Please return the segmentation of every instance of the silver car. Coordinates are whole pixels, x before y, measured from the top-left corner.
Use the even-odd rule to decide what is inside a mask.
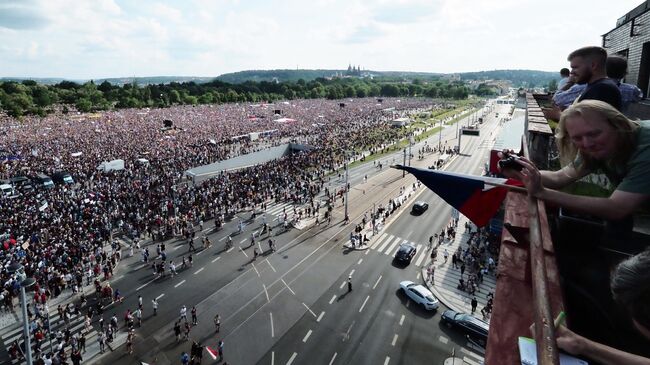
[[[439,306],[439,302],[427,288],[421,284],[417,284],[411,281],[400,281],[400,287],[408,297],[418,304],[422,306],[425,310],[436,310]]]

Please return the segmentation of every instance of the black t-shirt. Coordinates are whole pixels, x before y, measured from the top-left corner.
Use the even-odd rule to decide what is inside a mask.
[[[594,100],[600,100],[608,103],[620,111],[622,107],[622,99],[620,91],[615,82],[608,78],[603,78],[589,84],[579,98],[578,101],[589,99]]]

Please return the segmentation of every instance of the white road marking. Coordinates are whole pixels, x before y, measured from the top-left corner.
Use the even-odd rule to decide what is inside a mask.
[[[124,276],[125,275],[121,275],[117,277],[116,280],[119,280],[123,278]],[[140,267],[141,268],[149,265],[145,264]]]
[[[479,355],[473,352],[461,347],[461,352],[462,352],[467,355],[474,357],[476,360],[481,361],[484,359]]]
[[[222,237],[222,238],[218,240],[220,242],[226,239],[228,236],[226,236]]]
[[[391,235],[390,236],[378,249],[377,247],[377,251],[381,252],[390,241],[394,239],[394,237],[395,236]]]
[[[370,245],[370,248],[374,248],[382,241],[387,237],[387,233],[382,233],[381,236]]]
[[[194,273],[195,276],[197,274],[204,270],[204,267],[202,267],[199,269],[195,272]]]
[[[248,240],[245,238],[241,240],[240,243],[240,244],[245,242]]]
[[[352,276],[354,274],[355,270],[354,268],[352,271],[351,269],[351,273],[350,271],[349,276]]]
[[[337,297],[338,296],[334,295],[333,296],[329,302],[329,304],[332,304]]]
[[[364,255],[368,255],[370,251],[369,248],[367,251],[366,249]]]
[[[422,245],[418,245],[417,247],[417,251],[421,253],[420,254],[415,264],[417,265],[415,266],[420,266],[420,265],[425,257],[427,256],[427,250],[422,249],[423,247]]]
[[[262,277],[261,276],[259,272],[255,266],[254,264],[251,264],[256,273],[257,273],[258,277]]]
[[[391,345],[394,346],[395,346],[396,342],[398,338],[398,334],[394,334],[394,335]]]
[[[419,271],[418,270],[416,277],[416,279],[420,279],[421,272]]]
[[[362,263],[363,259],[364,258],[360,258],[357,263],[358,265]]]
[[[463,362],[468,364],[471,365],[480,365],[480,363],[471,359],[472,358],[464,357],[463,358]]]
[[[294,352],[287,363],[285,364],[287,365],[291,365],[296,357],[298,353]]]
[[[142,285],[137,288],[136,287],[136,291],[138,291],[143,288],[145,287],[155,280],[156,279],[153,279],[149,281]]]
[[[163,293],[161,294],[155,298],[157,300],[161,298],[166,294]]]
[[[340,289],[341,289],[346,285],[346,281],[342,282],[342,283],[339,288]]]
[[[363,312],[362,311],[366,304],[369,298],[369,294],[364,301],[361,307],[360,306],[359,312]]]
[[[263,284],[264,291],[267,299],[267,302],[270,302],[270,299],[268,294],[267,287],[266,288],[265,284]]]
[[[333,364],[336,357],[337,357],[337,353],[335,352],[332,357],[329,363],[329,365],[332,365]]]
[[[306,334],[304,338],[303,339],[303,343],[306,343],[312,332],[311,328]]]
[[[384,362],[384,365],[388,365],[390,361],[390,357],[387,356]]]
[[[318,317],[316,321],[319,322],[320,322],[320,321],[324,315],[325,313],[323,310],[320,315]]]
[[[443,336],[439,336],[439,339],[438,339],[441,343],[446,344],[448,343],[449,339]]]
[[[271,361],[271,365],[274,365],[274,351],[272,351]]]
[[[217,257],[211,261],[213,263],[220,259],[220,256]]]
[[[178,283],[175,285],[173,286],[176,288],[181,285],[185,283],[186,281],[187,280],[182,280],[182,281]]]
[[[200,251],[199,252],[195,254],[197,256],[206,251],[204,250]]]
[[[240,247],[239,246],[240,251],[244,254],[247,259],[248,257],[248,256],[244,250]]]
[[[384,252],[386,255],[393,256],[395,254],[400,244],[399,240],[397,240]],[[400,243],[407,243],[409,242],[408,240],[404,240]]]
[[[295,293],[288,285],[284,280],[285,279],[281,279],[281,280],[285,285],[290,292],[294,295],[296,295]]]
[[[401,315],[400,322],[399,320],[399,325],[402,326],[405,318],[405,315]]]
[[[271,337],[274,338],[274,329],[273,318],[272,313],[269,313],[270,317],[271,331]]]
[[[302,303],[305,308],[315,317],[317,317],[313,311],[303,302],[304,303]]]
[[[276,270],[272,265],[268,259],[265,260],[271,269],[275,272],[277,272]]]
[[[372,289],[374,290],[375,289],[382,278],[382,275],[380,275],[377,280],[375,284],[374,284]]]
[[[228,253],[231,252],[234,248],[235,247],[233,247],[229,248],[226,252]]]
[[[181,248],[183,246],[178,245],[180,246],[175,247],[174,250],[177,250]]]

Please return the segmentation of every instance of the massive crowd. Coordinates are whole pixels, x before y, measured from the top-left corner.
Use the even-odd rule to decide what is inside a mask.
[[[58,295],[66,288],[74,289],[86,275],[94,280],[102,273],[110,275],[119,248],[112,238],[115,233],[138,237],[145,234],[158,238],[212,217],[222,217],[271,199],[309,202],[322,188],[325,174],[340,167],[349,154],[380,150],[402,136],[386,122],[407,112],[432,107],[432,100],[384,98],[381,104],[375,99],[345,100],[344,107],[339,101],[303,100],[267,105],[238,104],[198,106],[180,106],[163,109],[118,110],[99,114],[54,114],[43,118],[31,117],[20,121],[4,116],[0,116],[1,179],[43,173],[50,175],[61,170],[71,173],[75,185],[60,185],[0,199],[0,231],[3,247],[0,253],[3,266],[0,276],[3,302],[10,307],[19,283],[4,269],[10,261],[21,262],[28,276],[37,279],[39,302]],[[221,173],[197,187],[187,184],[183,173],[188,169],[289,141],[307,144],[317,148],[257,166]],[[126,162],[126,170],[106,173],[96,169],[101,162],[122,159]],[[260,139],[245,138],[249,133],[265,132]],[[173,129],[163,128],[163,120],[172,120]],[[137,159],[146,159],[149,163],[139,164]]]

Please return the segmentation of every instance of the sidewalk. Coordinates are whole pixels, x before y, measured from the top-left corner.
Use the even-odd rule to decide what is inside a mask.
[[[446,239],[438,248],[438,253],[437,258],[434,264],[435,269],[433,282],[427,280],[427,269],[431,263],[428,257],[427,264],[422,269],[422,277],[425,284],[439,301],[454,311],[460,312],[471,313],[471,303],[472,295],[457,288],[461,274],[460,269],[454,268],[452,264],[452,256],[462,244],[463,250],[467,248],[467,242],[470,235],[465,229],[465,223],[470,221],[465,217],[460,214],[455,240],[450,242]],[[494,293],[496,286],[496,277],[492,274],[485,274],[483,280],[475,294],[478,304],[476,311],[474,314],[477,318],[482,318],[481,311],[484,307],[487,301],[486,297],[490,292]],[[445,262],[443,253],[445,249],[449,252],[449,257],[446,263]],[[476,226],[469,222],[474,232],[476,230]],[[467,270],[463,278],[467,281]],[[489,322],[489,317],[483,319]]]

